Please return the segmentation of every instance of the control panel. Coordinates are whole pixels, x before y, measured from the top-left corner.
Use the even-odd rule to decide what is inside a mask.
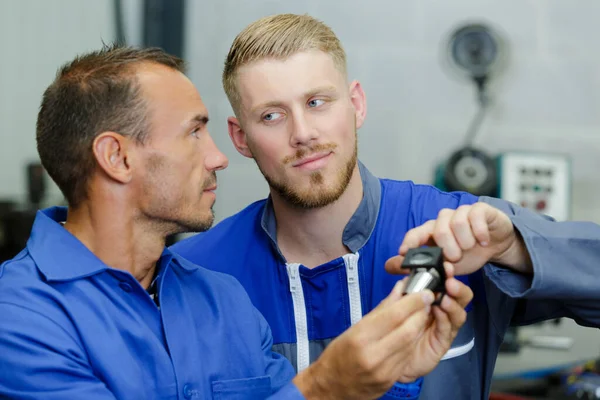
[[[557,220],[562,221],[570,219],[571,211],[571,165],[569,156],[557,154],[521,152],[508,152],[500,155],[498,159],[498,169],[500,178],[499,197],[531,210],[551,216]]]

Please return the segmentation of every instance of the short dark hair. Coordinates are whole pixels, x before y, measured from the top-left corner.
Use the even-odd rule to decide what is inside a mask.
[[[96,165],[92,147],[95,137],[102,132],[111,131],[130,136],[140,143],[144,144],[149,128],[146,103],[140,93],[140,86],[135,74],[136,68],[141,63],[157,63],[184,73],[185,69],[184,61],[157,48],[134,48],[116,44],[106,45],[100,50],[80,55],[60,68],[54,81],[44,92],[38,115],[36,133],[37,148],[42,164],[50,176],[57,184],[71,207],[78,207],[88,196],[88,182]]]

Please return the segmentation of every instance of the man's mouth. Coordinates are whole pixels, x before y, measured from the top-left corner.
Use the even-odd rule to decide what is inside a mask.
[[[305,157],[292,163],[293,168],[294,167],[298,167],[309,166],[313,163],[317,164],[318,161],[326,159],[332,152],[331,151],[327,151],[325,152],[321,152],[313,154],[307,157]]]

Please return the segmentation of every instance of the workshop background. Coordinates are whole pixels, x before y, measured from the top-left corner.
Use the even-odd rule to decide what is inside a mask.
[[[226,117],[233,114],[220,84],[223,60],[235,35],[249,23],[262,16],[282,12],[307,13],[328,23],[341,39],[348,56],[349,78],[361,81],[368,100],[367,122],[359,132],[359,158],[378,176],[434,184],[443,189],[466,188],[476,193],[496,195],[552,215],[559,219],[589,220],[600,224],[600,105],[600,0],[329,0],[121,0],[5,0],[0,3],[0,216],[7,222],[0,226],[0,245],[16,249],[28,235],[28,217],[35,208],[64,203],[58,188],[40,170],[35,145],[35,120],[43,91],[54,78],[57,68],[73,56],[118,39],[134,45],[158,45],[189,60],[189,76],[198,87],[211,116],[210,130],[218,146],[230,158],[229,168],[220,173],[215,210],[218,221],[267,194],[267,187],[253,161],[242,157],[234,149],[227,135]],[[495,386],[498,391],[529,393],[530,398],[597,398],[594,372],[569,378],[558,371],[592,360],[584,369],[595,370],[594,360],[600,356],[600,336],[596,329],[585,329],[563,320],[512,331],[497,365]],[[478,93],[477,80],[485,79],[484,91]],[[480,70],[469,68],[469,62],[477,64]]]

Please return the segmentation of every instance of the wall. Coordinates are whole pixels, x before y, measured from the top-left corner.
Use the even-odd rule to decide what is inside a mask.
[[[112,1],[68,0],[45,1],[41,0],[0,1],[0,52],[2,61],[0,65],[0,169],[0,198],[9,197],[20,201],[25,199],[26,191],[25,178],[25,164],[38,161],[35,143],[35,122],[43,91],[52,81],[59,66],[73,58],[77,53],[97,48],[102,44],[102,40],[109,43],[114,37]],[[61,201],[62,197],[54,184],[49,187],[49,199],[53,202]]]

